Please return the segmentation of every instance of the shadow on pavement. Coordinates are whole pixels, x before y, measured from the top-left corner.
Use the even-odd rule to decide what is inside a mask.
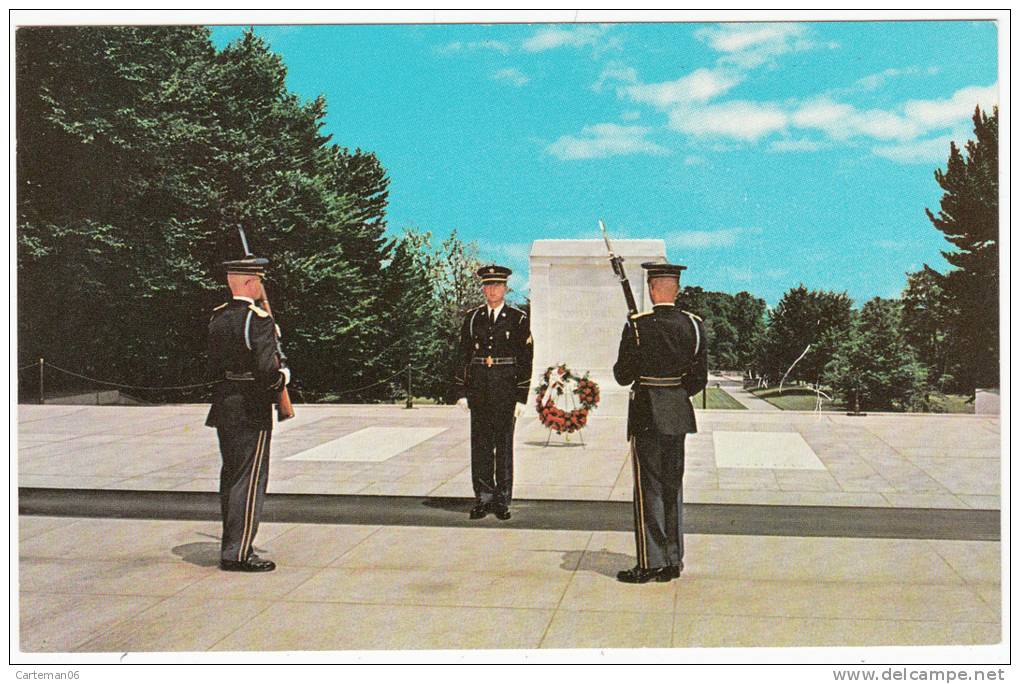
[[[220,542],[191,542],[173,547],[171,551],[185,562],[201,567],[217,567],[220,560]],[[266,550],[253,545],[252,549],[253,553],[264,553]]]
[[[606,551],[570,551],[563,554],[561,569],[580,572],[591,572],[615,579],[618,572],[633,567],[635,559],[630,555]]]
[[[218,565],[220,557],[220,544],[217,542],[192,542],[173,547],[172,552],[186,562],[202,567],[212,567]]]
[[[422,502],[423,507],[442,510],[455,513],[468,513],[474,505],[474,498],[434,497],[424,498]]]

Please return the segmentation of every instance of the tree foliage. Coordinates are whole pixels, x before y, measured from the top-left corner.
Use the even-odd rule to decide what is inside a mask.
[[[706,291],[696,286],[685,286],[677,297],[677,305],[703,318],[708,347],[709,363],[712,368],[748,371],[754,371],[758,347],[765,328],[766,302],[744,291],[732,296],[727,293]]]
[[[926,373],[922,365],[918,363],[911,348],[903,338],[900,301],[877,298],[868,301],[855,317],[848,331],[837,344],[832,357],[825,365],[824,380],[842,399],[846,406],[863,410],[879,410],[906,409],[923,400]]]
[[[928,380],[935,387],[944,390],[955,385],[954,368],[956,364],[950,346],[949,332],[957,313],[952,308],[942,288],[943,277],[926,267],[920,271],[908,274],[907,285],[902,296],[902,334],[905,341],[915,350],[918,359],[928,370]]]
[[[286,89],[286,65],[251,31],[218,52],[205,29],[198,27],[57,27],[19,29],[16,36],[17,108],[19,359],[22,363],[41,357],[91,376],[150,386],[203,382],[207,312],[229,295],[220,273],[220,262],[243,255],[237,227],[244,226],[253,252],[273,258],[267,288],[297,382],[295,398],[331,397],[349,401],[388,399],[405,378],[391,376],[429,354],[435,336],[434,295],[413,241],[405,243],[386,236],[387,172],[374,154],[338,146],[321,132],[327,105],[322,97],[305,102]]]
[[[810,290],[801,285],[787,291],[773,310],[769,313],[767,327],[759,349],[760,357],[758,362],[763,374],[772,382],[778,383],[793,364],[786,381],[802,380],[817,384],[825,366],[831,359],[837,346],[850,329],[852,302],[846,293]]]
[[[925,269],[943,291],[943,308],[953,312],[947,332],[956,386],[970,392],[976,387],[997,387],[999,383],[999,270],[998,227],[999,219],[998,196],[998,107],[989,115],[976,107],[973,119],[975,138],[964,145],[965,154],[952,142],[945,171],[935,170],[935,180],[944,191],[938,214],[926,209],[927,217],[956,249],[941,252],[953,269],[940,278],[930,267]]]
[[[461,323],[466,312],[481,303],[482,299],[475,273],[481,266],[477,244],[463,242],[455,230],[438,245],[434,244],[432,233],[409,228],[404,235],[404,243],[416,261],[416,268],[422,279],[421,291],[429,296],[429,327],[422,340],[422,354],[415,360],[422,368],[423,383],[419,391],[423,396],[450,401],[452,388],[450,382],[457,367],[457,353]]]

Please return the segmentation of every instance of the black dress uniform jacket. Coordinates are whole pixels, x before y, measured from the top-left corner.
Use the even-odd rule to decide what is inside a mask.
[[[467,396],[469,407],[487,403],[527,403],[532,373],[533,347],[529,321],[526,313],[505,303],[494,324],[490,325],[487,304],[468,311],[464,319],[460,334],[458,366],[454,381],[454,391],[457,399]],[[492,359],[492,366],[486,363],[486,359]]]
[[[622,385],[632,384],[628,415],[628,438],[638,433],[652,429],[662,435],[676,435],[697,432],[696,420],[690,398],[705,388],[707,381],[707,346],[702,322],[698,317],[667,304],[658,304],[652,311],[637,315],[624,327],[617,360],[613,370],[616,381]]]
[[[272,427],[272,406],[285,380],[279,369],[286,366],[286,360],[279,348],[274,321],[266,311],[244,300],[235,299],[215,309],[209,324],[209,371],[212,378],[222,380],[215,388],[212,405],[205,424],[211,427],[246,426],[258,429],[267,429]]]

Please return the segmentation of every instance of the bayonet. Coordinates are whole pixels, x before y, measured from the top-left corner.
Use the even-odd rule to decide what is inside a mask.
[[[603,221],[598,219],[599,226],[609,253],[609,259],[614,272],[620,281],[627,304],[630,315],[639,313],[635,298],[626,275],[623,264],[624,258],[615,254]]]

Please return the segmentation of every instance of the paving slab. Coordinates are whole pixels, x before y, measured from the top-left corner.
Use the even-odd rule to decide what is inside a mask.
[[[61,558],[44,557],[41,548],[20,549],[20,646],[26,652],[98,652],[131,661],[130,653],[144,651],[286,651],[407,649],[660,648],[671,647],[860,646],[994,644],[1002,638],[1000,543],[686,534],[685,572],[679,581],[636,586],[617,583],[615,573],[633,565],[633,534],[620,532],[385,527],[299,524],[271,530],[255,544],[280,565],[274,573],[256,575],[224,573],[215,568],[217,544],[191,522],[77,519],[70,523],[84,536],[97,539],[112,528],[122,547],[107,558],[90,559],[96,552],[63,549]],[[132,543],[161,528],[158,544],[141,560],[129,557]],[[18,525],[44,535],[60,531],[51,520],[20,517]]]
[[[689,501],[809,505],[965,508],[998,508],[1000,502],[1001,442],[999,419],[981,416],[926,414],[874,414],[862,417],[807,412],[696,410],[700,432],[687,437],[685,484]],[[270,460],[269,492],[471,497],[469,422],[466,412],[451,406],[424,406],[409,410],[389,405],[300,405],[297,417],[275,427]],[[18,448],[18,482],[21,487],[102,488],[171,491],[217,491],[220,464],[214,431],[203,426],[207,406],[184,405],[149,407],[80,407],[19,405]],[[530,413],[518,421],[515,439],[515,485],[521,498],[622,501],[631,497],[629,453],[622,416],[600,416],[596,410],[581,436],[552,436]]]

